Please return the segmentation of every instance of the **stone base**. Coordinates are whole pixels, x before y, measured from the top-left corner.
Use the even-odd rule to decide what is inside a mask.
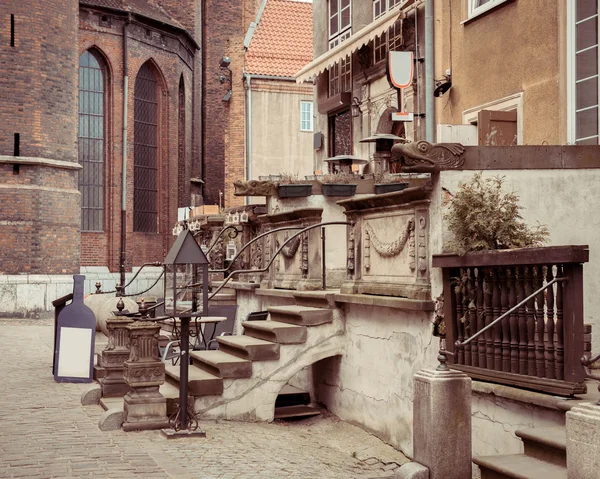
[[[600,406],[593,404],[586,404],[574,407],[566,413],[567,453],[568,479],[574,479],[598,477],[600,469]]]
[[[471,379],[464,373],[453,371],[424,370],[414,374],[413,429],[413,460],[429,468],[429,479],[463,479],[472,477],[471,422]]]
[[[173,429],[162,429],[162,434],[168,439],[186,438],[197,437],[205,438],[207,434],[203,431],[199,430],[192,431],[188,430],[184,430],[176,431]]]
[[[422,284],[418,283],[412,284],[386,283],[379,283],[362,280],[354,280],[343,283],[340,289],[340,293],[345,294],[369,294],[385,296],[403,297],[408,299],[425,300],[431,299],[431,289],[429,284]]]
[[[322,279],[291,279],[287,280],[279,279],[274,280],[261,282],[261,288],[276,289],[283,289],[303,291],[316,291],[322,289]]]
[[[122,397],[126,395],[132,388],[123,380],[119,381],[115,380],[108,380],[107,378],[103,378],[99,381],[101,386],[102,392],[102,397],[109,398]]]
[[[166,413],[167,408],[166,403],[166,399],[158,391],[158,387],[153,387],[142,391],[132,390],[124,396],[124,419],[123,428],[125,431],[138,430],[166,429],[169,425]]]

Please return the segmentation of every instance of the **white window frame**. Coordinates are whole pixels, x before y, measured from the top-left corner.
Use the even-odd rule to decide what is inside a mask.
[[[478,5],[480,0],[468,0],[468,18],[472,18],[482,14],[491,9],[507,1],[508,0],[491,0],[487,3],[482,5]]]
[[[300,131],[305,132],[312,132],[314,128],[313,117],[313,100],[301,100],[300,105]],[[308,112],[308,119],[309,127],[304,129],[305,120],[303,117],[305,111],[303,108],[305,105],[309,105]]]
[[[577,64],[576,39],[576,25],[577,21],[576,14],[576,0],[567,0],[567,80],[567,144],[575,145],[577,141],[585,140],[586,138],[577,138],[577,94],[576,96],[577,80],[576,72]],[[599,129],[598,134],[590,137],[589,138],[600,138],[600,105],[598,105],[599,119]],[[599,11],[596,20],[600,29],[600,4],[598,5]],[[600,37],[597,49],[600,62]],[[598,78],[600,79],[600,63],[599,64]],[[600,80],[598,85],[600,99]],[[579,22],[587,21],[585,18]]]
[[[341,8],[339,9],[338,18],[338,32],[332,35],[330,30],[331,12],[331,1],[327,0],[328,10],[328,27],[329,49],[333,48],[351,36],[352,22],[352,0],[349,0],[349,11],[350,19],[349,24],[343,31],[341,28]],[[338,0],[339,4],[343,0]]]
[[[478,113],[483,110],[500,111],[517,111],[517,145],[523,145],[523,92],[519,92],[519,93],[477,106],[463,111],[463,124],[477,124],[478,120]]]
[[[373,0],[373,18],[374,20],[380,17],[396,6],[400,4],[402,0]],[[380,4],[380,14],[376,15],[375,5]],[[394,3],[394,4],[390,6],[390,3]]]

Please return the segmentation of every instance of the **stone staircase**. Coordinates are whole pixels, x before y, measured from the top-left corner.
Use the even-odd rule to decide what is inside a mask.
[[[251,421],[270,421],[274,419],[276,401],[285,402],[281,397],[296,398],[281,407],[296,408],[279,411],[278,417],[314,415],[316,411],[307,407],[306,392],[286,386],[289,379],[302,369],[324,358],[342,354],[344,328],[340,310],[328,303],[324,295],[322,300],[312,298],[309,306],[299,297],[296,305],[268,307],[269,319],[261,321],[243,321],[244,335],[218,337],[219,350],[201,351],[190,351],[191,361],[188,380],[188,393],[194,399],[195,410],[201,418],[228,419]],[[166,369],[166,381],[175,387],[179,384],[179,365],[174,366],[167,364]]]
[[[484,456],[473,457],[473,462],[481,468],[481,479],[503,479],[507,478],[524,479],[567,479],[566,454],[566,428],[562,427],[553,427],[517,430],[515,434],[524,442],[524,454]]]

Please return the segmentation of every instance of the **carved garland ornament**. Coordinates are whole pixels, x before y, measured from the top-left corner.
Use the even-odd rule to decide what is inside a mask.
[[[365,261],[367,257],[367,249],[370,249],[371,244],[378,254],[383,257],[392,257],[398,255],[403,249],[411,233],[414,229],[414,220],[412,217],[408,222],[404,230],[400,237],[391,243],[383,243],[375,234],[372,227],[369,223],[365,223]],[[364,266],[368,267],[366,261]]]

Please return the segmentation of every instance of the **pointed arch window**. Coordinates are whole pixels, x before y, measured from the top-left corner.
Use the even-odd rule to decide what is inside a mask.
[[[105,118],[104,114],[106,77],[106,65],[100,56],[92,50],[87,50],[81,54],[79,61],[78,158],[82,168],[78,176],[78,184],[81,195],[81,231],[103,231],[104,223],[104,196]]]
[[[186,194],[186,151],[185,147],[186,133],[186,116],[185,93],[185,88],[183,76],[180,79],[178,97],[178,206],[183,207],[188,206],[189,200]]]
[[[158,232],[158,114],[159,106],[157,77],[153,67],[147,62],[140,69],[136,78],[134,94],[134,223],[134,231],[154,233]]]

